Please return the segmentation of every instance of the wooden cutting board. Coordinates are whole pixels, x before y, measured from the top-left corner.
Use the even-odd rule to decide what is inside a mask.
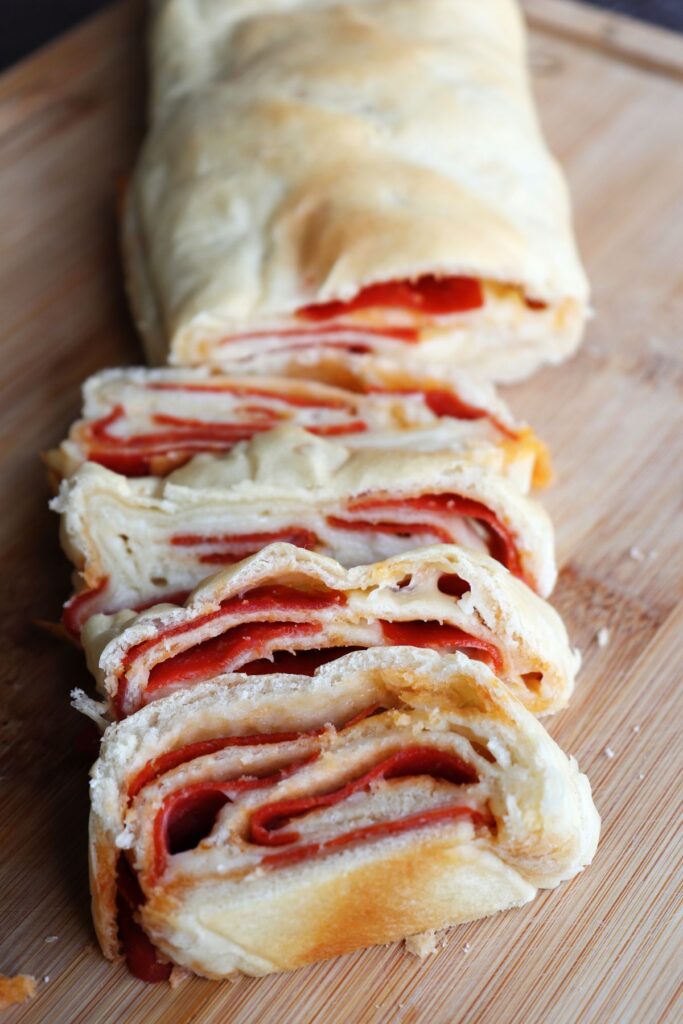
[[[585,660],[573,706],[548,724],[552,733],[589,774],[603,819],[603,838],[594,866],[575,881],[517,911],[450,931],[440,952],[422,964],[397,945],[352,955],[290,975],[220,984],[194,979],[175,989],[143,985],[100,957],[89,920],[86,873],[87,753],[80,717],[67,706],[70,688],[89,683],[80,655],[34,624],[35,619],[57,619],[69,582],[36,453],[58,441],[79,409],[79,382],[99,367],[142,359],[124,306],[115,237],[116,180],[128,171],[141,134],[144,100],[141,3],[115,6],[0,78],[0,146],[2,350],[1,448],[4,480],[0,521],[3,613],[0,797],[1,971],[34,973],[39,993],[30,1004],[7,1011],[2,1020],[116,1024],[367,1022],[396,1024],[638,1022],[681,1020],[683,1006],[675,1001],[682,957],[675,909],[680,875],[680,721],[675,716],[683,624],[683,526],[681,512],[683,349],[683,42],[679,38],[568,3],[537,0],[529,5],[535,83],[545,128],[571,179],[581,244],[594,286],[595,317],[580,355],[570,363],[507,391],[508,399],[552,445],[559,479],[546,498],[557,527],[561,577],[554,597]],[[610,632],[606,647],[595,640],[602,627]]]

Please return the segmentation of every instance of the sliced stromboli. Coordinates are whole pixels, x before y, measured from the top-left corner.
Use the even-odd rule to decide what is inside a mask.
[[[591,863],[600,826],[587,779],[486,667],[463,656],[402,648],[359,652],[321,669],[313,679],[283,675],[259,678],[234,676],[162,699],[107,730],[91,780],[90,863],[94,921],[104,954],[114,960],[124,953],[133,972],[150,981],[168,977],[172,964],[159,962],[157,953],[192,971],[218,979],[236,970],[255,975],[290,969],[361,947],[485,916],[530,901],[538,888],[553,888]]]
[[[417,646],[445,652],[459,650],[489,663],[533,713],[547,713],[565,705],[572,690],[579,657],[570,649],[562,621],[552,608],[491,558],[450,544],[422,549],[375,564],[347,570],[330,558],[286,544],[273,544],[259,553],[201,583],[184,606],[160,605],[139,613],[121,612],[113,616],[94,615],[86,622],[81,635],[90,668],[119,718],[171,691],[238,670],[257,675],[281,671],[309,675],[325,663],[357,649],[378,646]]]
[[[162,600],[182,600],[204,577],[279,540],[331,555],[347,567],[371,562],[427,544],[456,542],[488,553],[545,595],[555,579],[551,524],[540,506],[522,495],[492,468],[448,453],[353,451],[339,443],[317,438],[297,428],[284,427],[239,445],[225,457],[201,456],[163,479],[130,480],[87,462],[62,487],[51,507],[62,513],[62,545],[76,567],[76,594],[66,606],[65,623],[74,635],[89,614],[143,608]]]
[[[152,28],[152,123],[126,201],[124,244],[130,295],[150,356],[157,362],[248,367],[248,372],[280,372],[295,355],[311,364],[351,352],[469,367],[501,381],[523,377],[545,362],[558,362],[577,346],[586,314],[587,284],[573,241],[565,183],[540,134],[526,72],[523,26],[514,0],[467,3],[456,0],[361,0],[337,5],[326,0],[249,0],[228,4],[189,0],[160,0]]]
[[[199,453],[228,451],[239,441],[286,423],[296,424],[322,437],[342,436],[347,446],[462,451],[488,458],[494,448],[504,469],[524,489],[547,482],[550,470],[546,449],[529,428],[514,421],[508,410],[489,385],[452,373],[446,378],[433,378],[416,366],[401,374],[378,362],[349,357],[344,365],[343,388],[305,379],[233,377],[203,369],[146,369],[139,367],[103,371],[90,378],[83,387],[83,417],[73,425],[66,440],[45,459],[56,480],[69,476],[87,459],[128,476],[165,475]]]

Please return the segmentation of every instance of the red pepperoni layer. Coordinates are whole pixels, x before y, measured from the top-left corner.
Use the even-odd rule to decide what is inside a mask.
[[[188,684],[212,678],[226,671],[239,671],[251,675],[281,672],[312,676],[320,666],[358,649],[357,646],[340,646],[305,648],[306,639],[318,633],[321,627],[319,623],[266,623],[244,623],[197,644],[155,665],[148,675],[147,690],[154,691],[171,685]],[[495,670],[503,668],[499,650],[490,642],[477,638],[454,626],[435,622],[412,621],[408,622],[380,622],[385,644],[426,647],[451,651],[460,650],[487,663]],[[274,653],[273,657],[252,659],[251,654],[276,641],[284,645],[304,643],[304,649],[291,651],[284,650]]]
[[[259,551],[268,544],[279,541],[290,543],[298,547],[309,549],[315,548],[319,542],[316,534],[309,530],[293,526],[276,531],[242,534],[207,535],[191,534],[183,534],[173,535],[170,539],[171,545],[178,547],[194,547],[211,546],[218,549],[198,554],[198,561],[204,564],[231,564]]]
[[[319,623],[268,623],[249,623],[233,627],[224,633],[196,645],[154,666],[149,675],[147,689],[154,690],[173,684],[187,684],[214,677],[228,670],[235,670],[233,666],[249,662],[251,653],[279,640],[285,645],[313,635],[319,631]],[[271,663],[270,671],[276,671]]]
[[[227,337],[223,339],[222,344],[271,338],[288,338],[292,340],[292,344],[288,346],[278,346],[278,351],[285,351],[289,348],[324,345],[328,347],[334,347],[347,349],[357,354],[368,354],[369,348],[360,341],[364,336],[385,337],[409,343],[419,341],[419,331],[412,327],[393,327],[379,328],[349,325],[318,327],[312,330],[306,330],[299,328],[252,332]],[[297,313],[307,320],[311,318],[301,310]],[[327,317],[313,317],[312,319],[327,319]]]
[[[119,859],[117,874],[117,910],[118,934],[129,971],[140,980],[151,983],[166,981],[170,976],[172,964],[159,962],[155,948],[144,931],[135,920],[134,913],[144,900],[137,878],[122,855]]]
[[[483,661],[495,671],[502,670],[502,658],[496,646],[488,641],[473,636],[454,626],[431,621],[393,622],[382,621],[381,625],[385,641],[392,646],[402,645],[427,648],[445,651],[460,651],[477,660]]]
[[[336,805],[382,780],[427,776],[456,785],[468,785],[479,781],[475,769],[455,754],[424,745],[396,751],[353,780],[331,792],[267,803],[252,813],[248,828],[248,842],[265,847],[286,846],[290,848],[262,856],[261,865],[273,868],[300,861],[352,844],[427,826],[439,822],[468,818],[475,827],[495,827],[492,814],[461,804],[432,808],[398,819],[357,828],[327,840],[300,844],[301,834],[290,827],[292,822],[312,811]],[[150,880],[153,885],[165,872],[169,855],[194,848],[212,831],[221,808],[239,793],[272,786],[316,760],[319,755],[315,752],[264,777],[246,777],[220,782],[213,781],[188,784],[167,795],[155,818],[153,826],[154,857]],[[120,857],[117,881],[117,899],[119,934],[129,968],[134,975],[149,982],[167,980],[172,965],[161,963],[151,942],[134,919],[134,913],[144,900],[138,881],[125,859]],[[248,737],[217,738],[190,744],[152,760],[134,777],[129,787],[129,799],[149,782],[181,764],[228,746],[270,744],[321,734],[323,728],[299,733],[266,734]],[[373,705],[352,718],[343,728],[349,728],[379,709]]]
[[[259,397],[266,398],[292,406],[303,408],[340,410],[355,414],[356,410],[353,401],[337,396],[326,397],[298,394],[294,390],[286,392],[246,385],[231,384],[226,382],[188,382],[154,381],[146,384],[147,390],[211,393],[228,393],[243,398]]]
[[[185,745],[175,750],[167,752],[147,762],[141,770],[134,775],[128,786],[128,797],[131,801],[146,785],[175,768],[196,759],[233,746],[250,746],[283,743],[298,739],[307,733],[290,732],[213,738]]]
[[[508,568],[510,572],[522,579],[525,577],[515,536],[493,511],[483,504],[456,494],[446,493],[418,496],[411,498],[397,498],[379,499],[368,497],[349,502],[347,506],[349,512],[370,512],[379,518],[385,511],[408,509],[434,513],[441,517],[466,517],[477,521],[486,532],[488,549],[491,556]],[[405,533],[426,529],[437,529],[428,523],[406,523],[401,525]],[[368,522],[368,528],[383,531],[385,524],[380,518],[377,522]],[[454,538],[444,527],[438,526],[447,543]],[[386,524],[393,532],[397,524]]]
[[[145,687],[151,691],[177,684],[188,684],[213,677],[225,671],[241,671],[251,674],[282,672],[313,674],[319,666],[358,648],[326,644],[324,637],[311,646],[310,639],[325,629],[314,617],[316,612],[345,602],[345,595],[337,592],[306,592],[289,587],[273,585],[256,588],[243,596],[226,599],[218,609],[166,630],[130,648],[123,660],[116,700],[117,709],[121,714],[125,708],[128,671],[137,659],[158,646],[162,658],[150,668]],[[454,626],[433,622],[380,623],[385,643],[432,647],[437,649],[462,650],[485,661],[498,671],[502,666],[500,652],[492,643],[470,635]],[[236,616],[257,620],[237,622],[203,641],[191,643],[171,656],[163,657],[169,640],[221,619],[232,619]],[[443,592],[459,598],[469,586],[453,574],[442,574],[438,585]],[[285,620],[293,613],[311,613],[307,622]],[[284,621],[262,621],[263,615],[282,614]]]
[[[470,784],[479,781],[475,770],[456,755],[426,746],[415,746],[398,751],[383,760],[358,778],[329,793],[272,802],[257,809],[251,816],[249,830],[249,839],[252,843],[268,846],[286,845],[299,841],[301,835],[294,830],[283,831],[283,826],[290,824],[292,820],[319,809],[334,806],[359,792],[367,790],[378,781],[410,776],[428,775],[458,785]]]
[[[168,855],[194,848],[211,830],[220,809],[238,793],[274,785],[319,757],[317,752],[306,758],[289,764],[273,774],[261,778],[253,777],[236,779],[224,782],[199,782],[187,785],[176,790],[165,799],[155,818],[153,829],[155,854],[152,881],[158,879],[165,871]]]
[[[469,583],[456,574],[442,574],[439,578],[437,586],[439,590],[443,593],[458,599],[471,590]]]
[[[252,735],[221,737],[211,738],[188,744],[159,756],[147,762],[140,771],[133,776],[128,785],[128,797],[131,801],[146,785],[175,768],[196,759],[219,751],[228,747],[269,745],[293,741],[304,737],[321,735],[325,730],[324,726],[319,728],[297,732],[263,733]],[[338,731],[350,728],[382,709],[381,704],[373,704],[363,709],[340,726]]]
[[[71,636],[78,641],[80,637],[81,628],[87,619],[95,610],[94,606],[107,586],[109,581],[108,577],[104,577],[96,587],[84,590],[70,598],[64,606],[62,613],[61,620],[64,627]]]
[[[469,405],[462,400],[450,390],[428,389],[423,392],[426,403],[435,416],[442,417],[448,417],[463,420],[473,420],[485,417],[502,433],[513,439],[518,436],[518,432],[508,427],[494,415],[486,410]]]
[[[155,424],[171,429],[121,436],[111,432],[111,427],[127,417],[125,408],[119,404],[103,417],[90,423],[85,434],[89,459],[131,478],[156,472],[154,463],[166,460],[171,464],[166,469],[180,465],[199,452],[224,451],[264,430],[271,429],[290,417],[276,406],[238,405],[233,412],[237,422],[209,421],[160,413],[152,417]],[[349,414],[347,422],[313,425],[307,427],[311,432],[323,436],[341,435],[365,431],[368,425],[355,414],[355,403],[336,397],[326,398],[284,393],[266,389],[204,383],[149,382],[146,389],[233,394],[237,398],[267,398],[293,408],[308,409],[325,409]]]
[[[85,623],[90,616],[97,613],[111,614],[122,609],[105,602],[101,604],[100,599],[108,584],[109,580],[106,576],[97,586],[83,591],[73,596],[64,606],[61,619],[63,626],[76,641],[80,642],[80,633]],[[189,595],[190,591],[185,590],[162,594],[158,594],[149,601],[132,606],[133,611],[140,612],[160,603],[183,604]],[[127,608],[132,607],[128,603]]]
[[[439,524],[425,523],[406,523],[387,521],[376,522],[359,519],[346,519],[335,516],[327,516],[327,523],[334,528],[354,532],[385,533],[407,537],[416,534],[426,533],[442,543],[451,543],[453,539],[451,532]]]
[[[255,588],[241,596],[232,597],[223,601],[218,609],[167,629],[133,646],[127,651],[121,666],[115,703],[119,717],[123,712],[126,704],[127,678],[131,665],[148,651],[158,646],[162,650],[168,640],[182,635],[221,618],[230,618],[237,614],[252,617],[270,613],[315,612],[336,604],[344,604],[345,596],[335,591],[308,592],[285,586],[271,585]],[[200,644],[191,645],[172,658],[163,659],[154,666],[150,674],[148,685],[154,686],[153,675],[156,671],[157,686],[184,680],[198,678],[202,671],[227,663],[229,642],[234,642],[246,653],[248,647],[246,629],[262,626],[275,628],[309,626],[317,627],[310,623],[256,623],[250,627],[246,623],[234,628],[242,631],[239,636],[234,632],[230,640],[223,640],[230,632],[218,635]],[[197,660],[193,667],[192,656],[198,649]],[[169,663],[174,663],[178,671],[175,675]]]
[[[299,842],[300,834],[296,830],[282,831],[282,827],[313,810],[336,805],[358,792],[365,791],[380,780],[427,775],[457,785],[473,784],[478,780],[476,770],[454,754],[426,746],[415,746],[398,751],[387,757],[357,778],[329,793],[268,803],[254,811],[250,819],[248,840],[256,845],[269,846],[290,845]],[[315,753],[263,777],[246,777],[220,782],[214,781],[193,783],[182,787],[167,796],[157,814],[154,823],[154,861],[153,880],[158,879],[165,871],[169,855],[195,848],[212,830],[219,811],[239,793],[275,785],[317,759],[319,754]],[[320,843],[315,843],[293,852],[296,860],[352,840],[348,837],[373,834],[374,826]],[[389,831],[400,831],[405,818],[395,822],[382,823],[381,827]],[[477,811],[467,807],[466,812],[482,817]],[[432,812],[428,811],[411,818],[420,819]]]
[[[318,321],[335,319],[363,309],[382,309],[391,308],[415,311],[426,316],[445,315],[474,309],[483,306],[483,292],[479,281],[469,277],[456,276],[440,278],[430,275],[425,275],[413,281],[397,281],[370,285],[362,289],[349,301],[334,301],[306,306],[297,311],[301,318]]]
[[[323,852],[331,851],[356,842],[397,834],[447,820],[451,821],[468,818],[474,827],[494,827],[495,821],[490,813],[481,812],[467,805],[455,805],[453,806],[429,809],[395,821],[382,822],[358,828],[321,843],[310,843],[267,855],[260,860],[263,866],[275,868],[302,861]]]

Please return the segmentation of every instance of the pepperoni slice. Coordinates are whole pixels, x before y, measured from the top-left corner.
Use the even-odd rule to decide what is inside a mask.
[[[311,320],[331,320],[360,310],[372,308],[395,308],[414,311],[427,315],[444,315],[471,310],[483,306],[483,292],[479,280],[470,277],[456,276],[439,278],[433,275],[425,275],[413,281],[398,281],[370,285],[360,290],[355,297],[348,301],[334,301],[305,306],[297,312],[300,317]]]
[[[229,747],[269,745],[294,741],[303,737],[321,735],[325,730],[325,726],[315,729],[296,732],[268,733],[222,737],[216,737],[187,744],[157,757],[147,762],[128,784],[128,796],[129,802],[148,784],[178,766]],[[363,709],[339,727],[338,731],[350,728],[383,709],[381,704],[373,704]]]
[[[385,640],[392,645],[401,645],[462,652],[474,659],[483,661],[498,673],[502,668],[502,658],[496,646],[488,641],[473,636],[454,626],[431,621],[417,622],[392,622],[382,621],[381,626]]]
[[[371,512],[374,517],[393,509],[408,509],[435,513],[442,517],[462,516],[473,519],[479,523],[487,534],[487,544],[490,555],[505,566],[514,575],[529,583],[525,576],[515,536],[493,511],[484,504],[457,494],[445,493],[441,494],[427,494],[409,498],[399,498],[379,499],[368,497],[349,502],[347,506],[348,511]],[[405,523],[402,530],[409,532],[428,528],[428,524],[417,524]],[[384,526],[382,520],[370,524],[369,528],[382,530]],[[453,540],[449,532],[447,542]],[[393,532],[395,524],[389,524]]]
[[[377,781],[410,776],[428,775],[458,785],[464,785],[478,782],[477,772],[457,755],[426,746],[416,746],[400,750],[383,760],[358,778],[329,793],[284,800],[264,805],[252,813],[249,829],[249,838],[252,843],[268,846],[284,845],[297,842],[301,835],[295,831],[282,831],[282,826],[313,810],[334,806],[361,791],[367,790]]]
[[[318,545],[318,539],[315,533],[306,529],[294,526],[275,531],[241,534],[208,535],[192,534],[179,534],[171,536],[170,541],[171,545],[179,547],[194,547],[211,546],[217,549],[198,553],[198,561],[204,564],[231,564],[259,551],[268,544],[279,541],[287,542],[301,548],[312,549]]]
[[[87,428],[88,459],[131,478],[152,474],[156,471],[155,462],[166,461],[165,471],[181,465],[198,452],[230,450],[238,441],[248,440],[257,433],[274,427],[292,414],[276,405],[300,409],[328,409],[333,413],[346,415],[347,419],[339,423],[310,425],[311,432],[329,436],[360,432],[367,429],[365,422],[357,417],[354,403],[335,396],[331,398],[275,391],[263,388],[203,382],[177,382],[151,381],[146,386],[147,390],[207,393],[232,395],[235,399],[234,422],[212,421],[160,413],[153,415],[153,423],[168,429],[124,436],[112,433],[111,428],[126,418],[126,409],[119,403],[105,415],[89,424]],[[245,405],[243,401],[252,397],[270,399],[276,406]],[[260,418],[255,423],[254,414]]]
[[[79,642],[81,629],[85,621],[95,609],[91,608],[106,588],[109,581],[109,577],[103,577],[97,586],[84,590],[70,598],[63,607],[61,619],[62,624],[67,631],[75,640]]]
[[[128,969],[134,976],[145,982],[156,983],[168,980],[172,969],[172,964],[159,962],[155,948],[144,931],[135,919],[134,913],[144,900],[137,878],[125,858],[121,856],[118,863],[117,878],[117,912],[118,934],[123,950]]]

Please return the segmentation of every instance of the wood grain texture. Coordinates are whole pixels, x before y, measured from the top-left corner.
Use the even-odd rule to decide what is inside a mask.
[[[115,240],[115,182],[129,167],[141,134],[144,102],[140,2],[116,6],[0,79],[0,190],[3,220],[0,295],[4,317],[0,443],[4,474],[0,530],[3,649],[0,719],[0,883],[3,896],[0,971],[48,976],[32,1003],[4,1012],[3,1021],[84,1024],[216,1024],[344,1022],[350,1024],[649,1023],[680,1020],[681,744],[675,709],[683,619],[683,519],[681,512],[683,349],[682,86],[651,51],[647,61],[608,47],[595,34],[594,12],[575,8],[569,27],[552,1],[533,0],[532,64],[544,126],[571,179],[579,235],[594,287],[595,320],[578,358],[506,393],[514,408],[532,421],[554,450],[559,479],[546,498],[557,525],[561,575],[555,599],[585,660],[573,707],[550,722],[550,731],[590,775],[605,827],[597,860],[583,876],[518,911],[450,931],[445,948],[422,964],[397,946],[363,952],[286,976],[219,984],[193,979],[175,990],[145,986],[101,960],[89,922],[86,873],[87,734],[67,702],[68,690],[88,682],[80,657],[33,624],[34,619],[57,619],[69,573],[57,547],[56,518],[46,511],[46,490],[35,452],[58,441],[79,408],[79,382],[98,367],[141,359],[125,310]],[[610,630],[609,644],[601,649],[594,638],[602,625]]]

